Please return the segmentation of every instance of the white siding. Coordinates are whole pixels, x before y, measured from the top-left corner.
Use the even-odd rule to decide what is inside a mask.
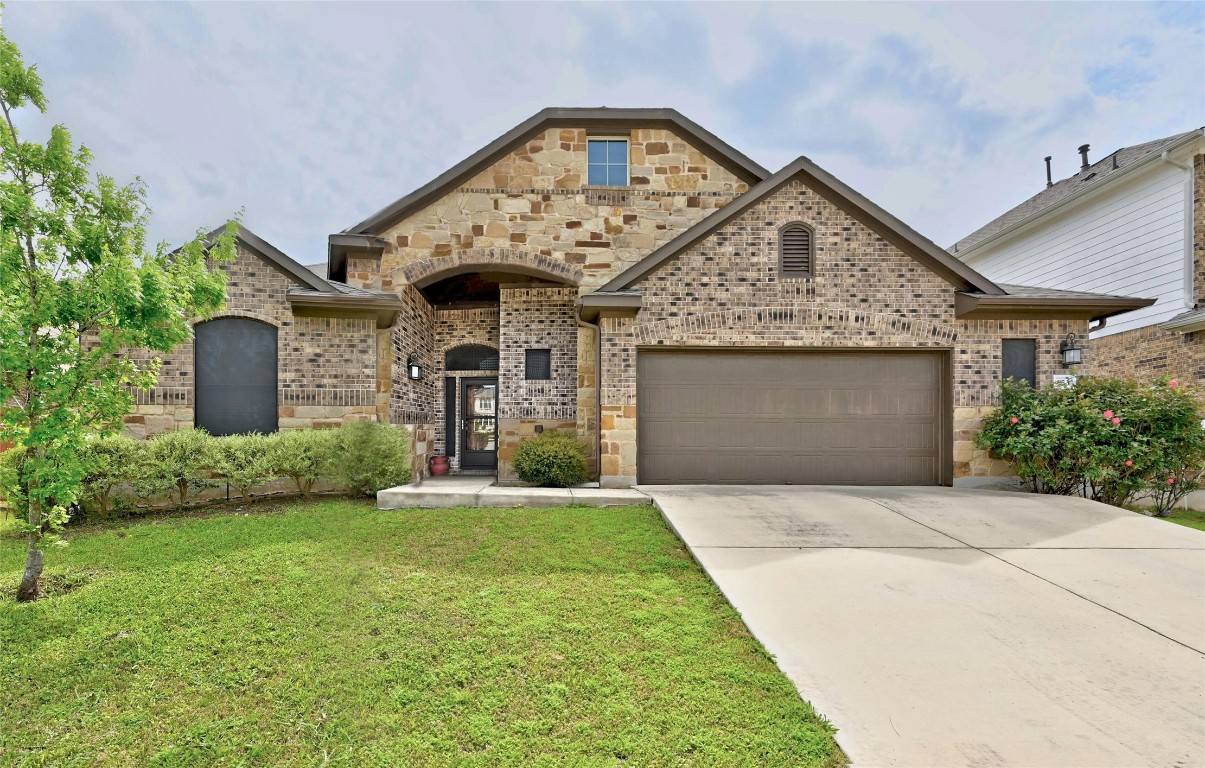
[[[1101,336],[1162,322],[1186,309],[1186,241],[1188,226],[1186,207],[1186,172],[1160,162],[1149,169],[1140,170],[1040,221],[986,246],[966,259],[967,263],[996,282],[1159,299],[1153,306],[1111,318]]]

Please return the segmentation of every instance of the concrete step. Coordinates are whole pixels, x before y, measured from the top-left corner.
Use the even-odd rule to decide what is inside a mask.
[[[574,488],[570,489],[497,486],[490,477],[458,476],[428,480],[418,485],[400,486],[379,491],[377,495],[378,509],[479,507],[544,507],[577,505],[601,507],[652,503],[650,497],[635,489]]]

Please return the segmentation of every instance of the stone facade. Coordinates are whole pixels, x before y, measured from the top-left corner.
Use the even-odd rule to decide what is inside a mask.
[[[371,259],[349,259],[348,282],[362,286],[389,289],[415,279],[405,274],[406,267],[421,260],[449,258],[469,249],[504,248],[540,255],[583,271],[582,287],[594,288],[748,189],[746,184],[717,162],[665,129],[630,130],[631,186],[627,188],[590,188],[585,185],[587,133],[584,129],[550,128],[504,157],[452,193],[381,232],[387,247],[379,263]]]
[[[222,267],[227,276],[226,309],[214,317],[245,317],[268,323],[278,329],[278,405],[279,425],[282,429],[337,426],[347,419],[375,420],[378,416],[378,332],[372,318],[295,317],[285,297],[293,282],[240,243],[237,260]],[[193,346],[190,342],[165,355],[153,355],[163,359],[157,386],[153,390],[136,392],[136,410],[126,418],[126,431],[137,438],[194,424]],[[146,352],[133,352],[135,359],[148,360],[153,356]]]
[[[1038,384],[1046,384],[1060,369],[1059,341],[1070,332],[1086,334],[1087,322],[1070,320],[960,320],[955,317],[955,288],[801,182],[793,181],[646,277],[637,285],[644,302],[636,318],[603,318],[602,483],[619,487],[635,482],[637,466],[636,358],[639,347],[670,346],[873,348],[877,347],[949,349],[952,355],[954,419],[963,424],[955,439],[955,476],[999,471],[988,457],[974,453],[972,421],[998,402],[1002,362],[1002,338],[1034,338],[1037,342]],[[779,228],[797,220],[809,224],[815,231],[814,278],[790,279],[778,276],[777,241]]]

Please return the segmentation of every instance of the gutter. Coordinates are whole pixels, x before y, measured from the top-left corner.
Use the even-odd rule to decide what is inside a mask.
[[[1048,207],[1043,209],[1020,221],[967,248],[960,250],[956,253],[957,258],[964,261],[972,254],[984,247],[1076,201],[1115,180],[1123,177],[1158,160],[1162,159],[1169,154],[1205,137],[1205,129],[1199,128],[1189,133],[1184,139],[1168,148],[1158,155],[1152,154],[1139,161],[1084,187],[1076,193]]]
[[[1043,317],[1081,319],[1097,321],[1116,315],[1150,306],[1156,303],[1156,299],[1121,297],[1030,297],[1010,295],[1000,296],[975,295],[956,292],[955,299],[956,317],[994,319]]]

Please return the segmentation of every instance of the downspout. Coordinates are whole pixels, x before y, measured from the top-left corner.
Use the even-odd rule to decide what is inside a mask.
[[[1160,154],[1160,160],[1164,163],[1187,173],[1187,178],[1185,184],[1185,229],[1184,294],[1183,305],[1188,309],[1194,309],[1197,301],[1195,281],[1195,268],[1193,256],[1193,219],[1195,207],[1194,194],[1194,173],[1192,167],[1172,160],[1169,151],[1165,150]]]
[[[602,336],[600,323],[591,323],[582,319],[579,313],[576,317],[577,326],[593,329],[596,339],[595,382],[596,394],[596,412],[594,445],[596,460],[596,469],[599,480],[601,481],[601,461],[602,455],[601,444],[602,392],[602,368],[601,364],[602,354]]]

